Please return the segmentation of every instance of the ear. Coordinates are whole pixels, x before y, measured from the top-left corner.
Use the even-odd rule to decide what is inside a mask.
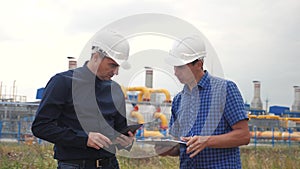
[[[96,53],[92,53],[91,56],[90,61],[94,61],[95,59],[95,57]]]
[[[92,60],[93,62],[97,62],[100,60],[98,59],[102,59],[101,58],[98,52],[96,52],[92,54]]]
[[[197,63],[197,67],[201,68],[203,71],[203,60],[200,59]]]

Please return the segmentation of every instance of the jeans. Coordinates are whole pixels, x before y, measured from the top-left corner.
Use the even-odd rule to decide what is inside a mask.
[[[104,166],[99,167],[97,168],[96,166],[92,166],[84,165],[84,163],[82,164],[76,164],[60,161],[58,161],[58,165],[57,169],[119,169],[118,161],[116,160],[112,160],[112,162]]]

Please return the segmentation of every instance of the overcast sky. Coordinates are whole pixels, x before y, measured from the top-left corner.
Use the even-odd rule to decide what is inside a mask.
[[[226,78],[236,82],[241,91],[244,98],[247,102],[251,102],[253,95],[253,80],[261,80],[261,97],[263,101],[269,98],[269,105],[278,105],[290,107],[294,100],[294,91],[293,86],[300,85],[300,32],[300,0],[226,0],[215,0],[205,1],[201,0],[187,1],[155,0],[143,1],[139,0],[107,1],[55,0],[51,1],[43,0],[28,0],[24,1],[12,0],[8,1],[0,0],[0,82],[2,82],[2,94],[8,94],[12,92],[13,81],[16,80],[18,95],[26,95],[28,101],[34,100],[37,88],[44,87],[51,76],[68,68],[67,56],[72,56],[78,58],[84,46],[91,37],[104,26],[123,17],[145,13],[160,13],[177,17],[190,23],[199,29],[207,38],[215,50],[220,60]]]

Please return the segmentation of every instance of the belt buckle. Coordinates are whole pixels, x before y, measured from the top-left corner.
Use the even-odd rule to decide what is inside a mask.
[[[97,159],[96,162],[96,168],[102,167],[101,163],[102,159]]]

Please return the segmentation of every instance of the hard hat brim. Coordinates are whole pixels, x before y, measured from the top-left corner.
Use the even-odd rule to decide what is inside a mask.
[[[175,57],[171,55],[171,56],[166,57],[165,60],[166,63],[172,66],[182,66],[192,62],[196,60],[197,59],[202,59],[206,56],[204,55],[200,56],[196,58],[192,58],[187,60],[180,59],[182,58]]]
[[[124,69],[130,69],[131,67],[130,63],[126,60],[122,59],[117,59],[120,58],[121,58],[123,57],[118,56],[123,54],[112,50],[108,50],[110,51],[107,51],[107,56],[108,54],[107,58],[108,57],[115,61],[118,65]]]
[[[193,61],[194,60],[186,60],[184,61],[178,58],[172,57],[173,56],[169,56],[165,58],[165,62],[170,65],[173,66],[182,66],[189,63]]]

